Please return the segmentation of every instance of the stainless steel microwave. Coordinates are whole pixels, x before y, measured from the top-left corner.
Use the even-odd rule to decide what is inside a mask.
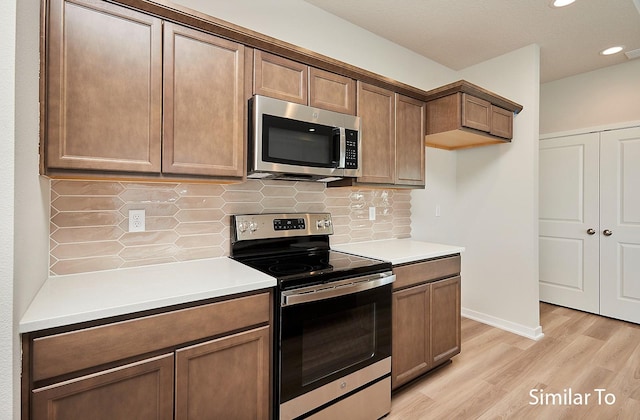
[[[361,160],[360,121],[359,117],[283,101],[267,97],[257,95],[249,100],[250,119],[247,176],[251,178],[260,178],[298,180],[328,182],[348,177],[357,177],[361,175]]]

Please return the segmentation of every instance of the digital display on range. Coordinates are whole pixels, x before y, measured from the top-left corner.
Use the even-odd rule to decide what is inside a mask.
[[[273,222],[274,230],[278,231],[281,230],[306,230],[305,219],[303,218],[293,218],[291,219],[274,219]]]

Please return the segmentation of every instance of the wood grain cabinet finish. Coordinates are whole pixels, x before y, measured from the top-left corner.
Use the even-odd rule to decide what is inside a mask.
[[[396,136],[395,140],[396,158],[396,175],[394,183],[398,185],[425,187],[425,149],[424,142],[426,122],[426,103],[396,93]]]
[[[47,37],[48,55],[47,61],[46,152],[45,170],[55,175],[61,170],[76,170],[99,175],[106,172],[144,173],[152,179],[161,175],[203,177],[240,178],[244,177],[245,87],[245,49],[243,45],[99,0],[51,0]]]
[[[33,391],[33,406],[31,419],[36,420],[76,420],[81,419],[104,420],[122,419],[151,420],[173,420],[174,354],[168,354],[56,384]]]
[[[453,356],[460,352],[461,338],[461,277],[457,276],[452,278],[431,283],[431,354],[433,365],[438,365],[448,360]]]
[[[457,149],[509,142],[513,136],[513,114],[522,111],[522,106],[499,96],[491,92],[465,81],[459,81],[430,91],[427,103],[427,131],[425,141],[428,146],[452,150]]]
[[[49,31],[46,38],[48,46],[47,65],[46,164],[50,168],[160,173],[161,167],[162,73],[162,22],[157,18],[106,2],[87,0],[51,0],[49,11]]]
[[[350,78],[316,68],[260,50],[254,50],[254,94],[261,95],[332,111],[355,115],[356,95],[356,89],[355,80]]]
[[[358,182],[364,183],[393,184],[395,180],[395,164],[396,160],[395,151],[395,96],[394,92],[369,84],[358,82],[357,105],[357,112],[361,119],[361,129],[360,133],[362,148],[362,175],[358,178]]]
[[[362,176],[358,179],[358,183],[421,187],[425,186],[425,151],[424,144],[425,122],[425,103],[372,85],[358,82],[357,108],[361,121],[362,161]]]
[[[37,332],[24,335],[23,418],[44,419],[172,419],[175,408],[176,419],[227,418],[267,419],[270,411],[271,379],[271,294],[264,292],[131,319],[57,333]]]
[[[352,115],[356,115],[356,83],[353,79],[315,68],[309,67],[309,106]]]
[[[176,420],[221,419],[269,419],[269,366],[270,360],[269,341],[269,327],[262,327],[181,349],[176,352]]]
[[[244,173],[244,46],[209,34],[166,22],[164,28],[164,107],[162,172],[176,174],[242,177]]]
[[[430,330],[431,326],[430,315],[430,284],[423,284],[399,291],[393,293],[392,298],[393,315],[392,334],[392,388],[395,388],[427,372],[432,366],[430,342],[431,338]]]
[[[393,324],[392,337],[392,388],[395,389],[443,364],[460,352],[461,335],[460,278],[460,255],[401,265],[393,268],[396,275],[392,301]]]
[[[256,49],[254,53],[254,94],[266,96],[295,103],[306,105],[308,104],[308,67],[304,64]]]

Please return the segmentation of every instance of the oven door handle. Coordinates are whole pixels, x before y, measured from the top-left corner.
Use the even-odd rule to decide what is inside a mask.
[[[295,291],[286,291],[281,294],[281,307],[317,301],[330,298],[337,297],[369,290],[389,284],[395,281],[396,275],[389,273],[380,273],[375,275],[355,278],[338,282],[303,288]]]

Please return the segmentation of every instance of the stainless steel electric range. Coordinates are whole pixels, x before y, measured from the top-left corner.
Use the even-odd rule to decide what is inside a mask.
[[[234,215],[231,221],[231,256],[238,261],[277,278],[274,332],[274,418],[286,419],[303,418],[322,418],[377,419],[389,413],[391,401],[391,283],[396,279],[391,270],[391,263],[330,250],[329,237],[333,232],[332,216],[327,213],[291,213],[284,214]]]

